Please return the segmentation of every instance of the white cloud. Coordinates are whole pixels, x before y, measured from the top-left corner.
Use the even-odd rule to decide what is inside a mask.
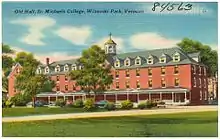
[[[66,54],[68,53],[62,52],[51,52],[53,53],[43,54],[35,54],[35,58],[39,60],[40,61],[45,64],[46,62],[46,58],[49,58],[50,59],[50,63],[54,62],[55,61],[65,60],[77,58],[81,57],[79,56],[73,56]]]
[[[179,40],[177,40],[165,38],[165,37],[157,33],[151,32],[145,32],[141,33],[138,33],[131,36],[129,40],[130,40],[131,45],[135,48],[140,49],[152,49],[163,48],[172,47],[176,46],[177,43],[181,41]]]
[[[117,45],[116,46],[117,52],[124,52],[125,49],[124,42],[123,38],[119,37],[112,37],[112,41],[113,39],[114,41]],[[96,44],[100,46],[100,47],[104,49],[104,44],[108,39],[109,41],[109,37],[105,37],[99,40],[95,43],[93,44]]]
[[[86,42],[90,36],[92,32],[90,27],[88,26],[74,27],[76,26],[65,26],[55,31],[55,35],[56,34],[62,38],[74,44],[79,45],[86,45]]]
[[[29,18],[21,19],[17,19],[10,22],[10,23],[15,24],[23,25],[28,27],[28,33],[25,34],[21,39],[22,42],[27,44],[32,45],[41,46],[46,44],[41,40],[46,37],[45,36],[43,33],[43,31],[47,28],[52,27],[56,22],[53,18],[47,17],[27,17]]]
[[[153,12],[152,8],[155,6],[153,4],[151,5],[148,4],[143,6],[144,10],[146,10],[147,13],[154,14],[178,14],[189,15],[187,14],[194,15],[204,15],[211,14],[213,11],[205,6],[201,4],[191,3],[188,4],[192,4],[191,9],[192,10],[178,10],[178,8],[180,4],[180,2],[175,2],[168,5],[169,10],[170,8],[171,10],[171,4],[178,4],[176,5],[172,5],[174,6],[173,10],[169,11],[168,11],[166,7],[161,13],[160,11],[164,8],[160,7],[165,3],[161,2],[160,1],[160,6],[157,6]],[[183,8],[185,8],[189,9],[188,8],[186,5],[189,3],[182,3],[184,4],[180,7]],[[166,2],[164,7],[165,7],[167,3],[168,4],[168,2]]]

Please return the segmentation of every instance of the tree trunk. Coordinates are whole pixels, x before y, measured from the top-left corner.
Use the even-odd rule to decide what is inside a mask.
[[[34,108],[35,108],[35,97],[33,95],[32,99],[32,103]]]

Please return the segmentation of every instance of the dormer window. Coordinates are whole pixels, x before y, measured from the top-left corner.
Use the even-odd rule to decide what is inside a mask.
[[[141,61],[140,57],[137,57],[135,60],[135,65],[141,65]]]
[[[49,67],[46,67],[45,69],[45,73],[49,73]]]
[[[69,71],[69,66],[66,64],[64,67],[64,71]]]
[[[41,74],[41,69],[40,66],[37,70],[37,74]]]
[[[75,64],[72,65],[72,70],[77,70],[77,68]]]
[[[82,70],[83,68],[83,66],[81,64],[79,67],[79,70]]]
[[[166,57],[164,53],[160,58],[160,63],[166,63]]]
[[[130,59],[128,58],[126,58],[124,64],[126,66],[130,66]]]
[[[58,64],[55,68],[55,72],[60,72],[60,66]]]
[[[173,62],[179,62],[180,60],[180,55],[177,51],[173,56]]]
[[[120,62],[121,61],[117,60],[115,62],[115,67],[120,67]]]
[[[153,64],[153,56],[150,55],[148,58],[147,63],[149,64]]]

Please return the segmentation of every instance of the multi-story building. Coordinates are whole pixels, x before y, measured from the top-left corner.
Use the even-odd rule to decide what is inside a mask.
[[[189,104],[196,105],[206,103],[208,99],[208,90],[207,69],[205,65],[201,63],[199,53],[190,54],[186,54],[183,50],[178,47],[159,49],[141,51],[117,54],[116,49],[117,44],[111,38],[104,44],[107,57],[106,62],[112,66],[112,70],[111,72],[114,77],[113,82],[108,88],[108,90],[95,96],[96,101],[100,100],[117,101],[126,100],[128,99],[134,102],[139,102],[145,100],[162,100],[167,103],[176,104]],[[46,59],[46,64],[40,64],[36,72],[39,73],[43,73],[51,77],[49,79],[56,81],[56,86],[53,90],[55,91],[36,95],[38,99],[44,99],[48,101],[53,101],[59,98],[63,98],[69,100],[75,100],[79,98],[84,98],[89,96],[82,92],[80,86],[76,86],[76,82],[69,77],[68,74],[70,70],[79,70],[83,68],[83,65],[77,64],[75,59],[54,62],[50,63],[49,58]],[[16,93],[16,89],[14,89],[14,82],[15,78],[14,75],[18,74],[22,67],[18,63],[13,69],[9,77],[9,95],[12,96]]]

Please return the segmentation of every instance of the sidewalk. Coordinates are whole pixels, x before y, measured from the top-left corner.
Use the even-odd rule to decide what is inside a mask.
[[[134,110],[118,111],[100,112],[83,113],[65,114],[46,115],[25,116],[23,117],[4,117],[2,118],[2,122],[15,122],[32,121],[47,120],[66,119],[88,118],[103,117],[108,117],[127,116],[144,115],[163,114],[179,113],[188,112],[193,112],[212,111],[216,111],[218,110],[218,106],[170,106],[164,109],[160,109],[142,110]]]

